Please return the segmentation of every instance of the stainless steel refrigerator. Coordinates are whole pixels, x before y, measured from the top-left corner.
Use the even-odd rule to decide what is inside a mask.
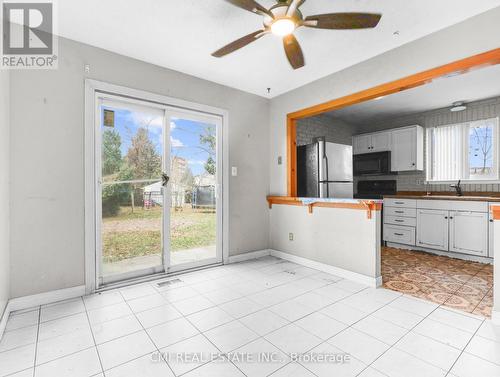
[[[353,170],[352,146],[326,142],[324,137],[314,139],[312,144],[297,147],[297,191],[299,197],[336,198],[353,198]]]

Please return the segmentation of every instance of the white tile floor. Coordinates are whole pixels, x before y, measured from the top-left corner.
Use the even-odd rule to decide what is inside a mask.
[[[500,377],[500,328],[488,320],[458,312],[383,289],[374,289],[308,268],[270,257],[257,260],[210,269],[180,276],[177,284],[160,287],[154,282],[44,306],[13,314],[7,323],[7,330],[0,344],[0,376],[31,377],[49,376],[114,377],[167,377],[171,376],[202,377],[272,376],[277,377],[351,376],[374,377],[448,376],[453,377]],[[256,358],[260,352],[274,357],[268,362],[245,359],[244,354]],[[320,355],[334,357],[327,362],[316,360]],[[174,355],[191,356],[178,359]]]

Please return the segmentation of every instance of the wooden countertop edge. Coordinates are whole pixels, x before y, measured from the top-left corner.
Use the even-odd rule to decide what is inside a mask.
[[[500,220],[500,203],[498,204],[493,205],[489,208],[491,209],[492,218],[495,220]]]
[[[492,196],[480,195],[476,194],[474,195],[470,194],[466,194],[462,196],[457,196],[441,194],[425,195],[427,194],[397,194],[395,195],[385,195],[384,198],[403,199],[429,200],[444,200],[467,201],[494,202],[500,202],[500,196]]]
[[[346,203],[324,202],[320,202],[312,203],[308,205],[303,204],[301,200],[297,197],[277,196],[268,196],[267,199],[270,210],[274,204],[288,205],[299,206],[308,206],[309,213],[313,213],[313,208],[317,207],[326,208],[340,208],[347,209],[362,210],[367,211],[367,218],[371,219],[372,215],[372,211],[380,211],[382,207],[382,204],[369,200],[360,201],[360,203]]]

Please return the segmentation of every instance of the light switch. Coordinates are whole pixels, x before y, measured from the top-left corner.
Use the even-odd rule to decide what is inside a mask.
[[[278,165],[282,165],[282,156],[278,156]]]
[[[235,166],[234,165],[231,169],[231,173],[233,177],[236,177],[238,174],[238,168]]]

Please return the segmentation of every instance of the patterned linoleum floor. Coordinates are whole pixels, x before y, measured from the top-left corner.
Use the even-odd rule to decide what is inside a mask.
[[[487,317],[491,316],[493,301],[493,265],[434,255],[422,252],[382,247],[382,266],[383,286],[387,288],[463,311]]]

